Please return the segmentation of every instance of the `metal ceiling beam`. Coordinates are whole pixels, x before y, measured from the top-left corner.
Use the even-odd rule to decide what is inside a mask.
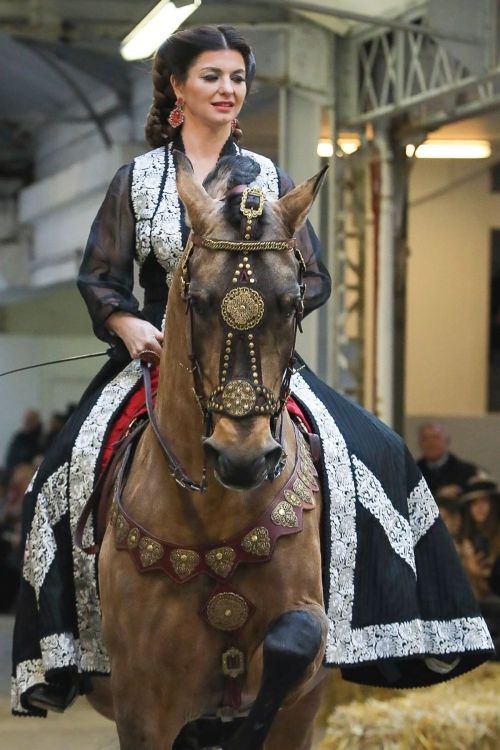
[[[413,33],[434,38],[450,40],[467,44],[481,45],[481,40],[471,35],[459,35],[397,20],[329,7],[323,5],[296,0],[273,0],[274,5],[280,6],[291,11],[295,10],[321,14],[358,22],[373,26],[378,26],[397,30],[413,32]],[[268,6],[268,0],[252,0],[252,5],[263,5]],[[234,3],[247,5],[249,0],[231,0]]]

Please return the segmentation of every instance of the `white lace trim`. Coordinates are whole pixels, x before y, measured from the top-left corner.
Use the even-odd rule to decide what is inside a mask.
[[[413,539],[414,547],[434,524],[439,515],[439,509],[429,488],[423,476],[420,481],[413,490],[408,498],[408,503],[410,523]]]
[[[241,155],[250,157],[260,165],[261,171],[255,180],[255,184],[259,186],[263,191],[268,199],[275,200],[279,199],[279,183],[278,174],[275,166],[271,159],[251,151],[244,149],[238,149]]]
[[[71,666],[79,667],[79,651],[78,642],[71,633],[60,633],[51,635],[40,639],[40,644],[44,671],[48,672],[55,669]]]
[[[358,493],[358,498],[362,505],[378,520],[384,531],[392,548],[412,569],[416,576],[416,569],[414,553],[412,532],[409,522],[396,510],[384,491],[380,482],[362,461],[353,455],[352,459],[355,471]]]
[[[41,659],[35,659],[22,662],[17,665],[16,675],[12,677],[11,686],[11,706],[13,711],[25,714],[29,713],[23,707],[21,703],[21,695],[34,686],[45,682],[44,675],[44,667]]]
[[[151,251],[151,221],[158,202],[160,189],[165,167],[165,160],[166,152],[164,146],[137,157],[134,161],[131,185],[131,200],[136,220],[136,257],[141,266]]]
[[[332,416],[298,373],[292,377],[292,391],[310,410],[319,428],[330,497],[330,516],[331,544],[329,607],[327,613],[329,624],[325,662],[332,665],[347,665],[387,658],[407,657],[414,655],[434,655],[493,649],[492,641],[485,623],[482,617],[460,618],[447,621],[424,621],[419,619],[357,628],[352,628],[352,616],[354,597],[354,579],[357,542],[356,533],[356,488],[346,443]]]
[[[26,540],[23,567],[23,578],[33,587],[38,601],[41,589],[55,557],[57,548],[53,528],[67,512],[68,508],[67,498],[68,478],[68,463],[66,462],[44,483],[37,497],[35,509],[31,527]]]
[[[113,380],[104,388],[97,402],[81,427],[73,448],[70,466],[70,519],[72,534],[74,535],[79,517],[93,488],[96,465],[109,422],[119,406],[140,378],[140,364],[134,360]],[[109,662],[102,638],[101,627],[101,612],[97,592],[95,559],[73,545],[73,560],[76,604],[79,633],[80,663],[82,671],[109,671]],[[88,523],[83,535],[83,544],[88,547],[95,541],[91,523]]]

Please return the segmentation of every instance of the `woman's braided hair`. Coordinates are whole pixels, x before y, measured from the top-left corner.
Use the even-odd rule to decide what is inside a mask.
[[[171,74],[179,84],[185,81],[190,67],[198,55],[208,50],[231,49],[240,52],[245,62],[247,93],[248,94],[255,71],[255,57],[249,44],[233,27],[225,25],[206,25],[186,29],[171,35],[159,48],[154,58],[152,74],[153,80],[153,101],[146,121],[145,130],[146,141],[152,148],[156,148],[173,139],[176,131],[168,124],[168,116],[175,105],[176,97],[170,80]],[[241,135],[241,130],[237,129],[233,134],[237,141]]]

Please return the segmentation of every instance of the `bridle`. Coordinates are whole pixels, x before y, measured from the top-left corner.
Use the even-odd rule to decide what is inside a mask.
[[[272,437],[282,446],[283,419],[277,436],[278,421],[289,397],[297,329],[301,330],[304,308],[305,285],[303,279],[306,268],[295,238],[289,239],[260,241],[253,239],[255,226],[253,222],[263,214],[266,197],[260,188],[240,185],[231,189],[226,195],[241,193],[240,210],[242,216],[241,231],[242,239],[237,241],[223,240],[191,234],[186,247],[181,268],[181,294],[186,306],[189,360],[195,396],[203,416],[205,438],[209,438],[214,429],[213,415],[227,415],[235,420],[253,416],[270,416]],[[278,396],[263,383],[259,331],[265,312],[265,304],[253,273],[251,256],[264,252],[292,252],[298,262],[298,278],[300,294],[294,309],[292,344]],[[194,345],[195,333],[191,287],[190,262],[196,250],[202,248],[215,252],[230,252],[234,254],[235,266],[231,281],[225,291],[220,308],[223,332],[219,371],[219,382],[209,395],[205,393],[203,371]],[[196,483],[186,475],[166,444],[153,417],[151,424],[169,461],[175,480],[182,486],[194,491],[204,492],[207,484],[205,463],[201,481]],[[233,377],[238,351],[245,351],[248,370],[244,376]],[[284,468],[286,455],[282,449],[282,458],[275,470],[268,474],[268,480],[273,481]]]

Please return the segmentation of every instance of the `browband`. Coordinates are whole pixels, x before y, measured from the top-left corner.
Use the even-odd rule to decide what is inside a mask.
[[[192,235],[191,239],[194,246],[199,247],[204,247],[210,250],[218,251],[223,250],[238,252],[249,252],[275,250],[278,251],[295,250],[297,246],[295,237],[289,239],[279,240],[267,240],[263,241],[241,240],[235,241],[214,239],[198,235]]]

